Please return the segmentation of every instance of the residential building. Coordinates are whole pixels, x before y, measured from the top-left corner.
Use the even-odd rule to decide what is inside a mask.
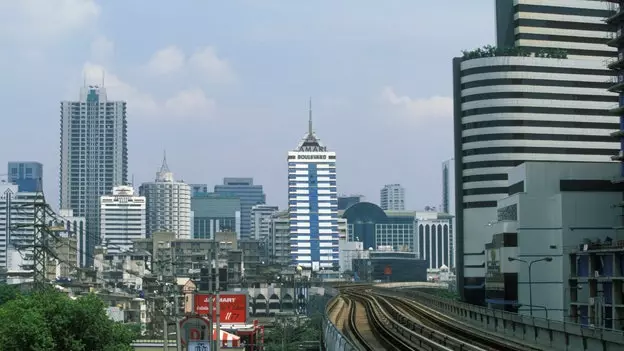
[[[265,241],[270,235],[271,218],[278,210],[278,206],[262,205],[254,205],[251,210],[251,239],[256,240],[260,240]]]
[[[338,196],[338,209],[339,211],[343,211],[345,210],[351,206],[357,203],[364,201],[364,197],[361,195],[341,195],[343,196]]]
[[[308,131],[295,150],[288,152],[288,183],[291,250],[291,258],[293,263],[305,269],[316,271],[323,269],[339,269],[339,241],[336,178],[336,153],[328,150],[319,140],[313,130],[311,103],[310,105]]]
[[[213,239],[216,232],[231,232],[240,233],[241,219],[241,201],[237,196],[230,194],[204,193],[197,193],[191,200],[191,208],[194,214],[193,221],[193,238],[198,239]]]
[[[270,237],[268,241],[269,262],[285,266],[292,264],[291,251],[291,246],[290,223],[288,211],[282,211],[273,214],[271,218]]]
[[[101,226],[100,230],[102,246],[106,247],[108,254],[115,254],[132,250],[134,240],[146,237],[146,198],[142,196],[136,196],[134,190],[131,186],[119,186],[113,188],[111,195],[102,196],[100,202],[101,216],[100,214]]]
[[[189,185],[181,181],[176,181],[173,174],[169,169],[165,155],[160,169],[156,174],[156,178],[154,182],[143,183],[140,187],[139,191],[141,196],[145,196],[147,204],[146,209],[147,213],[146,220],[148,237],[154,233],[163,231],[176,233],[177,237],[183,239],[191,238],[191,189]]]
[[[251,209],[254,205],[265,204],[266,198],[262,185],[254,185],[253,178],[224,178],[222,185],[215,185],[214,192],[218,194],[229,194],[237,196],[240,200],[241,222],[240,224],[239,239],[249,239],[251,236]]]
[[[23,192],[42,192],[43,190],[42,186],[43,178],[43,165],[38,162],[9,162],[7,174],[8,180],[10,182],[18,185],[18,191]]]
[[[88,264],[92,264],[94,247],[99,243],[100,234],[99,207],[100,196],[105,195],[115,186],[128,184],[128,163],[126,101],[108,101],[105,88],[96,86],[84,86],[80,92],[80,99],[76,101],[63,101],[59,104],[61,108],[60,169],[60,208],[73,210],[75,216],[86,218],[87,244],[86,248]]]
[[[405,189],[399,184],[387,184],[380,192],[380,207],[384,210],[405,211]]]
[[[607,91],[609,71],[604,66],[604,61],[617,55],[616,51],[605,44],[603,39],[612,29],[602,21],[611,14],[607,2],[582,0],[549,2],[549,6],[542,6],[531,0],[498,0],[496,4],[498,46],[464,52],[464,56],[453,60],[455,128],[456,237],[458,290],[465,301],[476,303],[483,300],[486,271],[484,245],[492,241],[491,233],[482,229],[497,218],[497,201],[509,196],[507,170],[528,161],[603,162],[619,152],[620,146],[608,135],[621,126],[607,112],[619,101],[617,95]]]
[[[497,219],[482,228],[492,239],[481,249],[486,251],[485,266],[487,271],[484,296],[488,305],[493,308],[562,321],[586,320],[594,315],[583,298],[597,296],[597,280],[604,284],[604,296],[608,305],[618,304],[618,295],[610,295],[608,283],[616,281],[612,264],[607,258],[592,263],[592,271],[588,271],[587,258],[576,258],[570,266],[570,254],[576,252],[586,244],[603,243],[614,237],[620,222],[621,209],[612,204],[621,203],[624,183],[612,183],[613,178],[619,176],[619,164],[610,162],[598,163],[575,162],[529,161],[508,170],[508,196],[497,201]],[[566,288],[581,285],[585,291],[578,295]],[[595,276],[594,270],[599,271],[596,280],[589,280],[589,274]],[[571,296],[577,307],[568,309]]]

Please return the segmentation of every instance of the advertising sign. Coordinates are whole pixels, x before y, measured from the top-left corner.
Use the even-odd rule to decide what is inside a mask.
[[[181,338],[181,342],[182,346],[189,345],[189,346],[193,343],[199,342],[203,342],[208,343],[211,337],[209,322],[205,318],[197,317],[189,317],[181,321],[180,320]]]
[[[384,275],[388,275],[386,276],[392,275],[392,267],[389,265],[387,265],[384,270]]]
[[[247,301],[247,294],[241,293],[223,293],[219,295],[220,303],[220,323],[231,324],[245,324],[247,321],[248,306]],[[195,313],[204,316],[209,315],[210,303],[210,299],[214,298],[212,294],[195,294]],[[216,321],[216,304],[213,303],[212,321]]]

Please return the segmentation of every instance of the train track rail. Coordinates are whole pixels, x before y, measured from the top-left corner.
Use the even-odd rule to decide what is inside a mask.
[[[400,297],[382,293],[363,287],[341,289],[341,295],[349,306],[348,320],[344,330],[355,343],[363,350],[382,350],[379,345],[371,345],[371,330],[386,350],[419,350],[431,351],[435,350],[448,351],[452,350],[473,351],[541,351],[545,349],[527,345],[515,339],[481,330],[475,327],[455,320],[437,311],[412,301],[406,300]],[[368,329],[364,326],[363,319],[368,323]],[[365,318],[362,317],[361,307],[365,312]]]

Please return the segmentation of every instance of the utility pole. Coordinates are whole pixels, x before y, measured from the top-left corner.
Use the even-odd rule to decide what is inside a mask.
[[[220,328],[220,304],[219,281],[220,279],[218,262],[219,256],[219,245],[217,242],[216,259],[216,283],[215,281],[216,289],[215,299],[216,307],[216,316],[215,320],[216,324],[216,334],[215,351],[220,351],[221,347]]]

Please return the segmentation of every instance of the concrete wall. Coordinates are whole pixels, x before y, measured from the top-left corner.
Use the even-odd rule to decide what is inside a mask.
[[[454,318],[459,323],[463,323],[504,336],[514,337],[526,341],[528,345],[532,344],[541,346],[545,349],[555,351],[617,351],[624,350],[624,333],[600,329],[583,328],[580,324],[551,321],[541,318],[532,318],[528,316],[489,309],[435,296],[420,292],[395,292],[409,297],[427,306]]]

